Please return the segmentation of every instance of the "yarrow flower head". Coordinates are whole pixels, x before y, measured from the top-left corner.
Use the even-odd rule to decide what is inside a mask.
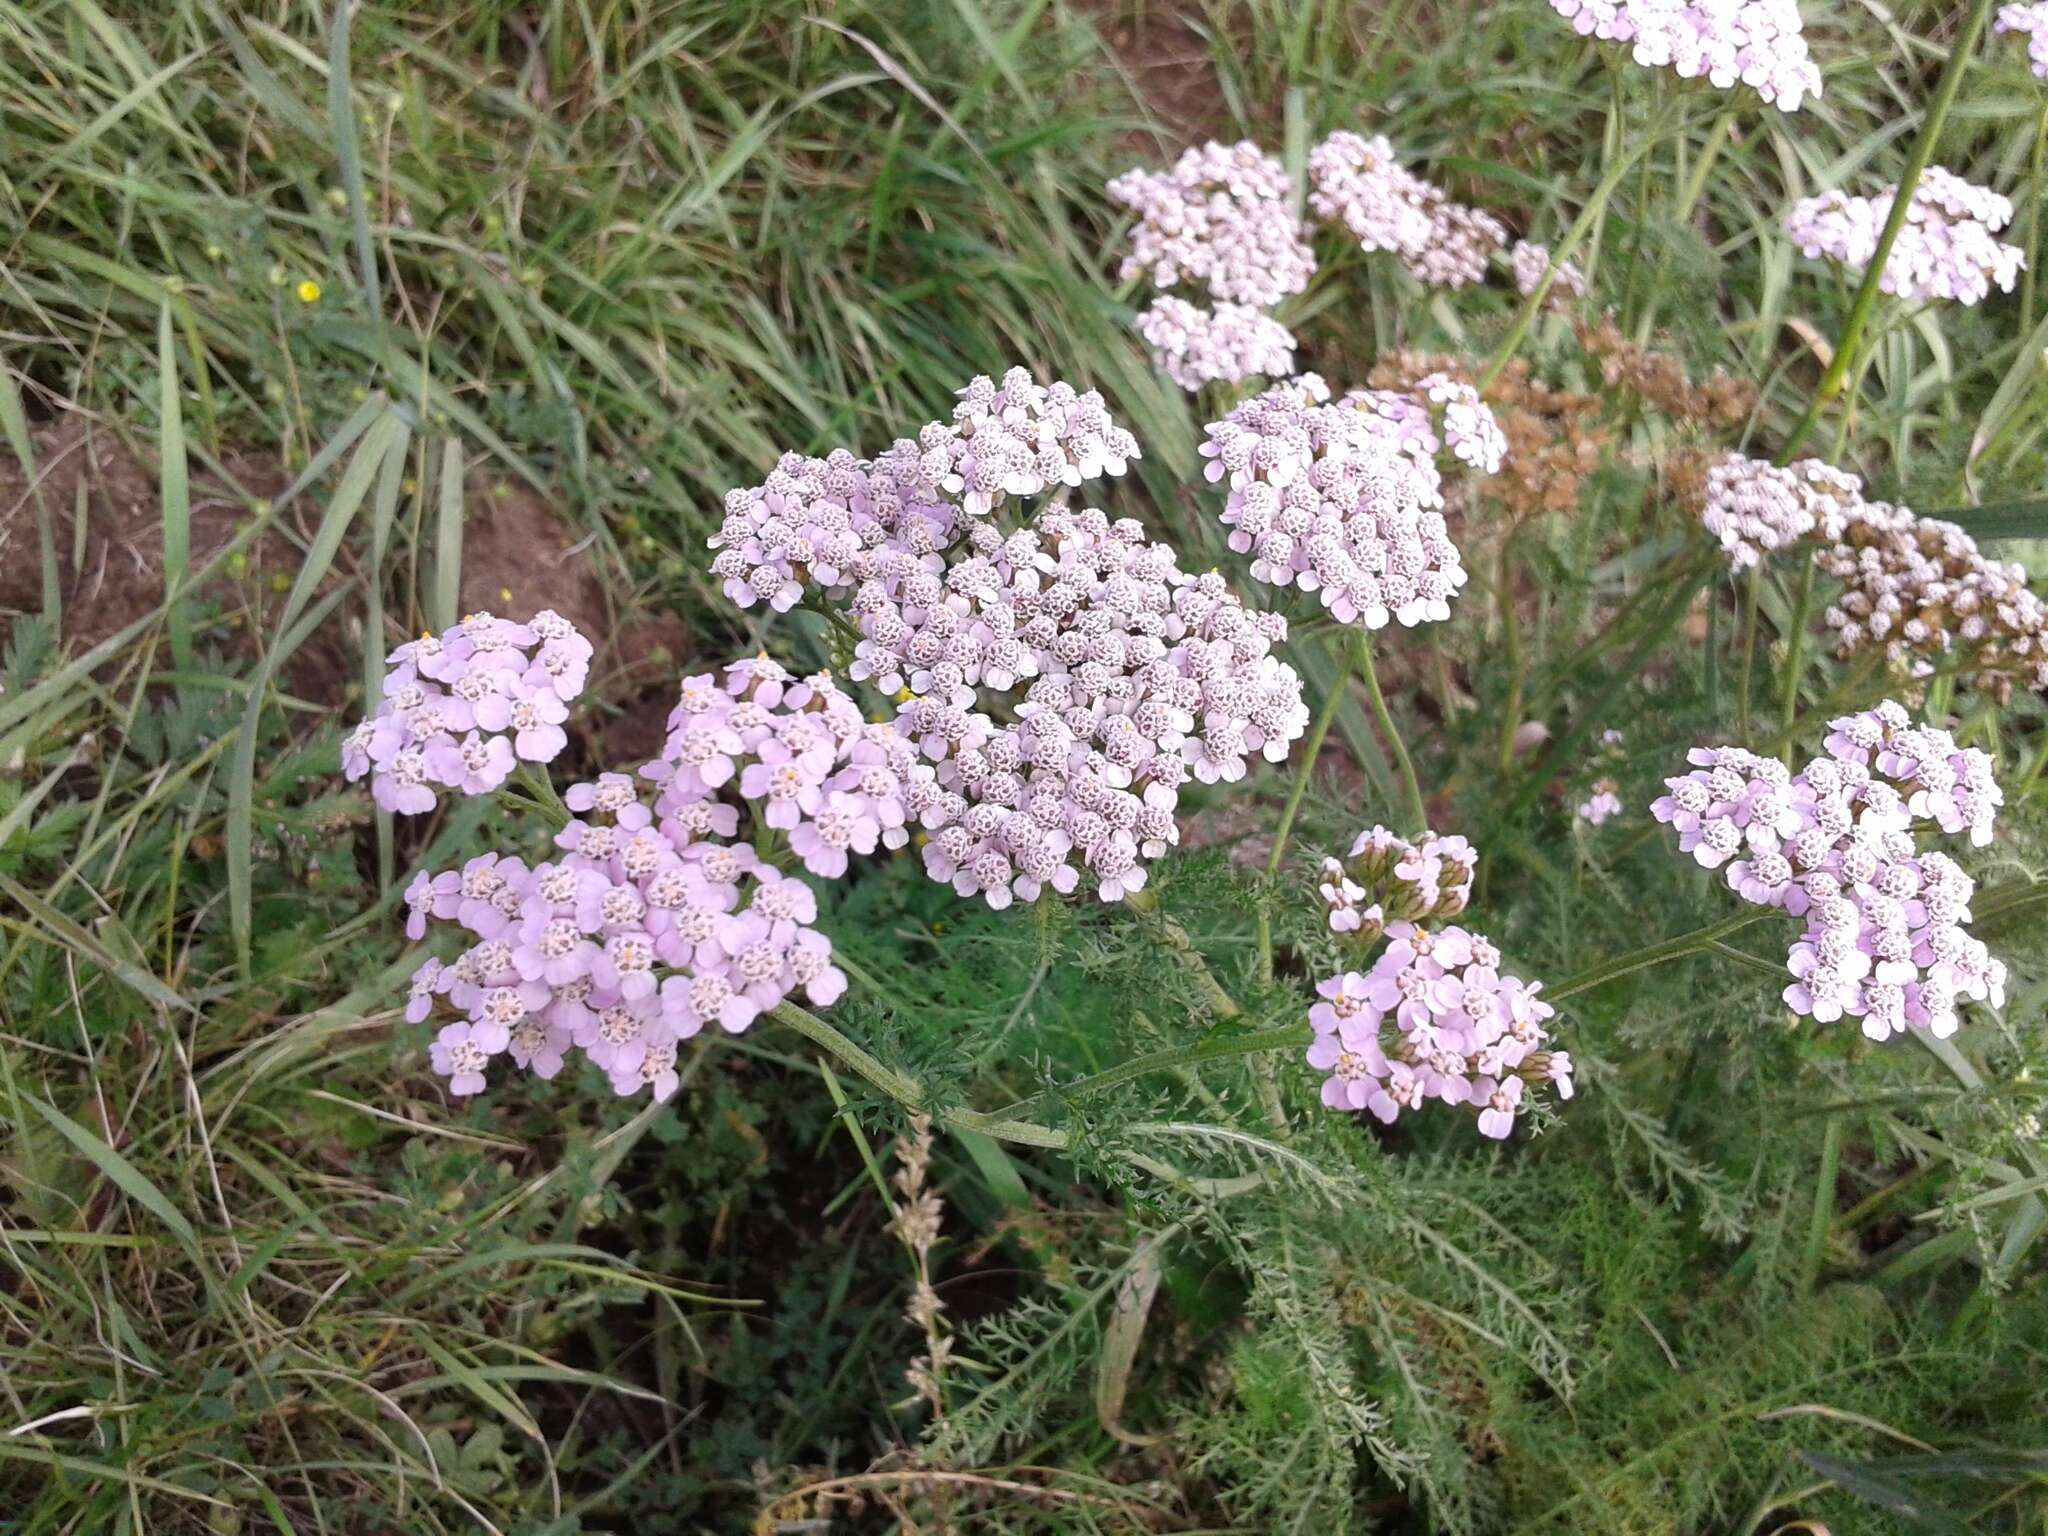
[[[1927,166],[1915,186],[1905,221],[1888,255],[1880,282],[1881,291],[1912,301],[1943,299],[1974,306],[1994,288],[2010,292],[2026,262],[2022,249],[1996,240],[1996,233],[2010,223],[2014,210],[2009,198],[1971,184],[1939,166]],[[1826,258],[1861,273],[1875,257],[1880,235],[1891,214],[1897,191],[1896,185],[1873,197],[1856,197],[1834,189],[1800,201],[1784,219],[1785,232],[1808,258]]]
[[[1285,620],[1245,609],[1218,575],[1193,577],[1135,521],[1059,505],[1026,525],[1007,529],[997,517],[1025,498],[1123,472],[1138,445],[1109,418],[1100,398],[1012,370],[999,385],[983,377],[965,388],[951,425],[933,424],[876,460],[785,461],[767,487],[732,495],[715,567],[741,599],[759,601],[789,584],[843,606],[857,632],[849,675],[900,698],[895,727],[915,751],[909,769],[894,768],[928,875],[998,907],[1087,886],[1103,900],[1117,900],[1145,884],[1145,864],[1179,839],[1174,814],[1183,782],[1239,778],[1255,758],[1278,762],[1308,723],[1298,675],[1274,654]],[[812,523],[853,532],[820,564],[816,539],[790,537],[792,499]],[[731,750],[709,729],[700,748],[714,773]],[[840,810],[827,795],[817,820],[837,828]]]
[[[1576,813],[1580,819],[1595,827],[1599,827],[1612,817],[1622,814],[1625,807],[1620,797],[1618,784],[1611,778],[1601,778],[1592,785],[1588,798],[1579,804]]]
[[[2016,34],[2026,39],[2029,63],[2033,73],[2043,79],[2048,79],[2048,0],[2038,0],[2038,3],[2010,4],[2001,7],[1992,25],[1995,32]]]
[[[1705,78],[1724,91],[1740,83],[1755,89],[1763,100],[1787,112],[1796,111],[1805,97],[1821,95],[1821,77],[1807,50],[1796,0],[1550,0],[1552,8],[1582,36],[1629,44],[1636,64],[1671,69],[1684,79]]]
[[[416,971],[406,1016],[419,1023],[438,1010],[460,1015],[435,1038],[431,1060],[456,1094],[480,1093],[502,1057],[545,1080],[579,1052],[606,1073],[616,1093],[668,1098],[679,1087],[677,1048],[708,1027],[735,1034],[794,994],[816,1007],[834,1003],[847,985],[827,938],[813,927],[818,906],[812,889],[772,867],[748,842],[733,841],[739,816],[727,793],[754,802],[811,873],[832,879],[846,872],[847,856],[906,841],[905,785],[917,772],[915,755],[887,723],[872,723],[822,674],[800,680],[763,658],[685,679],[663,757],[635,778],[613,773],[570,787],[563,800],[575,816],[555,838],[556,856],[530,866],[518,858],[488,853],[440,876],[420,875],[406,893],[409,937],[422,938],[432,922],[457,925],[476,941],[451,964],[429,958]],[[643,782],[659,786],[652,805],[645,804]]]
[[[1548,246],[1526,240],[1516,242],[1510,252],[1510,266],[1517,291],[1525,298],[1533,294],[1545,275],[1552,267],[1552,256]],[[1586,280],[1582,271],[1572,262],[1557,263],[1550,290],[1551,302],[1557,302],[1566,297],[1583,297],[1586,292]]]
[[[1732,747],[1694,749],[1689,773],[1666,780],[1669,793],[1652,804],[1652,815],[1679,831],[1679,848],[1705,867],[1721,870],[1729,887],[1746,903],[1782,909],[1806,924],[1788,953],[1784,1001],[1794,1012],[1822,1023],[1856,1017],[1866,1035],[1880,1042],[1911,1027],[1945,1038],[1959,1027],[1958,1007],[1970,999],[2002,1007],[2007,968],[1965,929],[1974,882],[1944,853],[1920,851],[1914,832],[1928,826],[1987,845],[2001,798],[1987,753],[1958,747],[1946,731],[1914,724],[1902,706],[1889,702],[1833,721],[1821,755],[1795,776],[1780,761]]]
[[[1492,256],[1507,244],[1508,231],[1493,215],[1458,203],[1402,166],[1385,136],[1367,137],[1347,130],[1334,133],[1309,152],[1310,207],[1319,218],[1343,223],[1365,252],[1392,252],[1415,278],[1430,286],[1457,288],[1483,281]]]
[[[1419,384],[1416,392],[1362,391],[1320,404],[1302,387],[1284,384],[1244,402],[1205,429],[1206,476],[1230,488],[1223,516],[1232,549],[1252,555],[1251,574],[1258,580],[1314,591],[1337,620],[1376,629],[1396,620],[1405,626],[1449,617],[1449,601],[1468,579],[1445,522],[1437,457],[1446,447],[1468,466],[1490,474],[1506,447],[1493,417],[1470,386],[1435,374]]]
[[[1853,506],[1861,501],[1861,481],[1812,458],[1783,468],[1730,451],[1708,469],[1699,516],[1703,528],[1719,542],[1733,570],[1756,566],[1768,555],[1817,532],[1823,539],[1839,538]]]
[[[1406,840],[1380,825],[1357,834],[1346,859],[1325,858],[1318,887],[1331,931],[1370,944],[1391,924],[1443,922],[1462,914],[1467,907],[1478,854],[1464,838],[1425,831],[1418,840]]]
[[[523,625],[476,612],[440,635],[425,634],[391,652],[378,709],[349,733],[342,745],[342,767],[348,782],[371,776],[373,798],[380,807],[406,815],[432,811],[442,791],[484,795],[504,784],[521,762],[548,764],[566,747],[567,706],[583,691],[594,649],[569,620],[545,609]]]
[[[1124,280],[1143,275],[1161,290],[1177,287],[1183,278],[1206,286],[1214,300],[1262,310],[1305,288],[1316,267],[1293,206],[1291,182],[1282,163],[1249,140],[1228,146],[1213,142],[1186,151],[1168,172],[1133,169],[1113,179],[1106,188],[1110,200],[1131,208],[1138,215],[1119,275]]]
[[[1254,309],[1225,301],[1208,310],[1172,296],[1162,296],[1137,317],[1137,331],[1152,350],[1153,364],[1183,389],[1193,393],[1209,383],[1236,383],[1253,376],[1281,377],[1293,373],[1295,339],[1285,326]]]

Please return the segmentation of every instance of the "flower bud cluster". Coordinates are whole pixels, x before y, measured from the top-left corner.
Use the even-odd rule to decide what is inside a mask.
[[[1251,574],[1259,580],[1314,591],[1337,620],[1376,629],[1396,620],[1405,626],[1449,617],[1448,603],[1467,579],[1445,521],[1437,456],[1444,448],[1471,467],[1489,473],[1498,466],[1505,444],[1491,414],[1468,385],[1437,374],[1420,382],[1415,393],[1360,390],[1337,402],[1318,402],[1300,386],[1282,385],[1236,406],[1223,420],[1206,425],[1202,451],[1209,480],[1228,482],[1229,493],[1222,516],[1233,550],[1253,555]]]
[[[1359,833],[1346,859],[1325,858],[1318,887],[1332,933],[1352,935],[1369,945],[1392,923],[1426,923],[1446,921],[1462,914],[1468,903],[1478,855],[1465,838],[1425,832],[1418,842],[1403,839],[1381,825]]]
[[[1852,506],[1838,539],[1819,553],[1819,570],[1841,583],[1843,590],[1824,615],[1840,658],[1879,648],[1892,668],[1915,678],[1958,666],[1973,684],[2003,702],[2016,684],[2029,689],[2048,689],[2048,606],[2030,589],[2023,566],[1990,560],[1968,534],[1952,523],[1918,516],[1903,506],[1860,501]]]
[[[547,764],[565,747],[567,707],[584,689],[594,648],[571,622],[548,609],[520,625],[480,611],[439,635],[427,634],[392,651],[377,710],[353,729],[342,744],[342,770],[350,783],[370,774],[375,802],[388,811],[418,815],[433,810],[443,789],[470,795],[489,793],[509,779],[519,762]]]
[[[1458,203],[1399,164],[1389,140],[1344,130],[1333,134],[1309,152],[1310,207],[1318,217],[1342,223],[1368,253],[1384,251],[1394,254],[1414,277],[1430,286],[1457,288],[1483,281],[1492,255],[1507,245],[1508,231],[1493,215]]]
[[[1929,826],[1982,847],[1990,841],[2001,794],[1987,753],[1958,747],[1946,731],[1913,724],[1903,707],[1888,701],[1869,711],[1834,719],[1821,755],[1795,776],[1781,762],[1734,747],[1693,749],[1691,772],[1666,780],[1670,793],[1653,803],[1652,814],[1679,832],[1679,848],[1706,868],[1723,870],[1728,887],[1747,903],[1782,909],[1806,923],[1787,956],[1786,1006],[1821,1023],[1856,1017],[1866,1035],[1880,1042],[1912,1026],[1945,1038],[1959,1027],[1958,1007],[1967,999],[2002,1007],[2007,968],[1966,930],[1975,883],[1941,851],[1920,852],[1915,833]]]
[[[1906,218],[1887,257],[1880,283],[1882,291],[1912,301],[1943,299],[1974,306],[1994,288],[2010,292],[2026,262],[2021,248],[1997,240],[1996,233],[2012,221],[2014,210],[2009,198],[1976,186],[1938,166],[1927,166],[1914,187]],[[1855,197],[1834,189],[1800,201],[1784,219],[1783,229],[1808,258],[1826,258],[1859,273],[1871,263],[1898,192],[1894,185],[1873,197]]]
[[[1684,79],[1706,78],[1723,91],[1741,83],[1755,89],[1764,101],[1791,113],[1807,95],[1821,95],[1822,78],[1808,51],[1796,0],[1550,0],[1552,8],[1582,36],[1631,44],[1634,61],[1646,67],[1668,67]]]
[[[1555,1010],[1540,998],[1541,987],[1502,972],[1502,956],[1489,939],[1458,926],[1430,927],[1464,912],[1477,857],[1465,839],[1426,834],[1413,843],[1377,827],[1360,834],[1347,861],[1326,860],[1321,889],[1331,928],[1364,959],[1385,929],[1392,941],[1367,968],[1346,970],[1318,984],[1306,1061],[1326,1075],[1321,1100],[1337,1111],[1369,1111],[1385,1124],[1432,1101],[1470,1107],[1482,1135],[1502,1140],[1511,1134],[1515,1118],[1534,1103],[1529,1091],[1548,1082],[1563,1099],[1574,1092],[1569,1054],[1553,1048],[1546,1024]]]

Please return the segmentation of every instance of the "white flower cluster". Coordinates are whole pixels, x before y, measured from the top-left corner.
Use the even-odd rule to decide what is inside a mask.
[[[2026,262],[2021,248],[1998,241],[1995,234],[2011,221],[2015,209],[2008,198],[1968,182],[1941,167],[1928,166],[1914,188],[1906,218],[1888,256],[1880,282],[1882,291],[1913,301],[1940,299],[1974,305],[1987,297],[1993,287],[2010,292]],[[1873,197],[1852,197],[1835,189],[1800,201],[1784,219],[1783,229],[1808,258],[1826,258],[1861,273],[1875,256],[1880,234],[1893,209],[1896,185]]]
[[[1525,240],[1515,242],[1510,252],[1510,264],[1516,289],[1525,298],[1533,293],[1551,266],[1551,253],[1548,246]],[[1582,271],[1573,263],[1567,261],[1559,264],[1550,289],[1551,300],[1555,301],[1560,294],[1583,298],[1586,291],[1586,280]]]
[[[1278,762],[1308,722],[1298,675],[1270,652],[1287,631],[1282,618],[1246,611],[1216,575],[1194,579],[1132,519],[1112,523],[1101,511],[1057,508],[1010,532],[997,522],[1008,501],[1122,472],[1139,449],[1094,393],[1038,384],[1015,368],[998,383],[979,377],[963,390],[951,424],[934,424],[873,460],[784,458],[765,486],[731,494],[715,567],[741,606],[811,590],[846,610],[858,632],[850,675],[901,696],[897,727],[921,754],[914,773],[896,773],[907,816],[924,828],[926,872],[997,907],[1089,883],[1107,901],[1143,886],[1144,864],[1177,840],[1178,788],[1188,779],[1238,778],[1253,754]]]
[[[1914,833],[1926,823],[1981,847],[1991,842],[2000,793],[1986,752],[1960,749],[1945,730],[1913,725],[1904,708],[1887,700],[1873,710],[1832,720],[1824,752],[1795,777],[1782,762],[1733,747],[1693,749],[1690,772],[1666,780],[1670,793],[1652,804],[1653,815],[1679,832],[1679,849],[1707,869],[1718,869],[1741,900],[1804,918],[1806,927],[1787,955],[1786,1005],[1820,1023],[1856,1016],[1867,1036],[1880,1042],[1913,1026],[1945,1039],[1959,1028],[1957,1006],[1966,999],[2002,1006],[2007,968],[1966,930],[1974,884],[1945,853],[1919,851]]]
[[[1822,94],[1822,78],[1808,51],[1796,0],[1550,0],[1552,8],[1582,36],[1630,44],[1635,62],[1646,67],[1664,67],[1687,79],[1705,78],[1724,91],[1740,83],[1755,89],[1764,101],[1788,112],[1797,110],[1805,96]]]
[[[1207,383],[1237,383],[1250,376],[1282,377],[1294,369],[1295,338],[1287,328],[1256,309],[1223,301],[1211,311],[1170,295],[1160,297],[1138,317],[1137,331],[1152,350],[1153,364],[1183,389],[1193,393]]]
[[[1401,166],[1385,136],[1369,138],[1347,130],[1334,133],[1309,152],[1310,206],[1318,217],[1342,222],[1368,253],[1387,251],[1396,255],[1410,274],[1429,286],[1456,288],[1483,281],[1491,256],[1507,243],[1508,231],[1491,214],[1460,204]]]
[[[1119,275],[1124,281],[1144,274],[1159,289],[1175,288],[1184,278],[1205,285],[1214,299],[1264,309],[1305,288],[1316,265],[1292,206],[1291,182],[1282,163],[1249,140],[1228,146],[1213,142],[1186,151],[1168,172],[1128,171],[1107,183],[1107,196],[1139,215]]]
[[[2017,34],[2026,37],[2030,67],[2036,76],[2048,80],[2048,0],[2037,0],[2037,3],[2009,4],[2001,7],[1994,21],[1994,31]]]
[[[1175,296],[1161,296],[1138,317],[1137,329],[1152,351],[1154,365],[1190,393],[1210,383],[1236,383],[1255,375],[1280,377],[1293,371],[1295,339],[1283,324],[1262,312],[1304,288],[1316,268],[1284,166],[1249,140],[1228,147],[1214,142],[1187,150],[1169,172],[1128,171],[1107,184],[1108,196],[1139,214],[1119,276],[1125,280],[1144,274],[1160,289],[1176,288],[1184,277],[1205,284],[1216,303],[1213,311]]]
[[[1467,579],[1445,521],[1436,455],[1446,445],[1461,461],[1490,474],[1505,447],[1491,413],[1469,388],[1438,374],[1425,381],[1415,396],[1391,391],[1357,391],[1334,403],[1319,403],[1303,388],[1283,385],[1242,403],[1205,429],[1206,476],[1230,486],[1223,516],[1232,549],[1253,555],[1251,574],[1262,581],[1314,591],[1338,621],[1376,629],[1396,620],[1405,626],[1449,617],[1448,603]]]
[[[1719,542],[1733,570],[1758,566],[1764,557],[1817,531],[1824,540],[1840,537],[1850,507],[1860,502],[1861,481],[1810,457],[1783,468],[1730,451],[1709,469],[1700,520],[1705,530]]]

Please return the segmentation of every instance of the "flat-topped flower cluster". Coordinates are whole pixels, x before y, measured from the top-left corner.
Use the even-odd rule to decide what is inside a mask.
[[[1484,281],[1492,257],[1506,245],[1509,234],[1500,221],[1485,211],[1460,204],[1401,165],[1388,138],[1342,130],[1332,134],[1308,153],[1309,205],[1318,217],[1344,225],[1366,253],[1391,252],[1417,280],[1431,287],[1458,288]]]
[[[370,774],[375,802],[388,811],[418,815],[433,810],[442,790],[474,795],[494,791],[510,778],[521,761],[545,765],[566,746],[567,705],[583,692],[594,648],[567,618],[545,609],[523,625],[484,612],[472,614],[440,635],[427,634],[392,651],[376,711],[352,730],[341,746],[344,775],[350,783]]]
[[[1201,451],[1209,480],[1228,482],[1229,493],[1222,515],[1232,549],[1252,555],[1251,573],[1257,580],[1314,591],[1336,619],[1371,629],[1448,618],[1450,600],[1468,579],[1445,520],[1438,454],[1444,450],[1482,474],[1496,471],[1506,446],[1493,417],[1471,387],[1441,374],[1421,380],[1415,392],[1356,390],[1338,401],[1320,400],[1299,385],[1280,385],[1235,407],[1222,420],[1207,424]]]
[[[1820,756],[1795,775],[1782,762],[1735,747],[1693,749],[1690,772],[1666,780],[1669,793],[1652,804],[1653,815],[1679,832],[1679,850],[1723,876],[1741,900],[1804,918],[1804,927],[1787,955],[1786,1006],[1821,1023],[1854,1016],[1868,1037],[1881,1041],[1912,1027],[1942,1038],[1955,1033],[1965,1000],[2002,1006],[2006,969],[1966,928],[1975,883],[1941,851],[1921,851],[1915,833],[1932,827],[1982,847],[1990,841],[2001,797],[1987,753],[1958,747],[1946,730],[1915,725],[1903,707],[1888,701],[1869,711],[1835,719]]]
[[[1253,757],[1278,762],[1308,723],[1298,675],[1273,652],[1287,631],[1280,616],[1247,611],[1218,575],[1192,576],[1135,521],[1061,506],[1006,528],[1026,498],[1122,472],[1138,447],[1109,417],[1099,394],[1037,384],[1021,369],[964,388],[951,424],[933,424],[874,459],[785,457],[765,485],[731,494],[714,565],[741,606],[813,596],[849,621],[855,636],[851,676],[901,696],[896,724],[924,760],[905,785],[906,809],[927,835],[922,854],[928,874],[997,907],[1088,884],[1105,901],[1143,886],[1146,863],[1177,841],[1178,789],[1188,779],[1237,779]]]
[[[1359,834],[1347,860],[1325,860],[1319,888],[1330,929],[1364,958],[1384,934],[1392,940],[1368,967],[1343,971],[1318,984],[1306,1061],[1327,1076],[1320,1092],[1325,1105],[1341,1111],[1367,1111],[1386,1124],[1433,1101],[1470,1107],[1484,1136],[1503,1140],[1532,1102],[1530,1090],[1547,1083],[1564,1099],[1574,1092],[1569,1054],[1552,1048],[1546,1023],[1555,1013],[1535,985],[1503,972],[1500,952],[1486,937],[1449,922],[1466,908],[1477,856],[1465,839],[1426,833],[1414,843],[1376,826]]]
[[[476,940],[450,963],[429,957],[415,973],[406,1017],[418,1023],[443,1006],[463,1015],[439,1031],[430,1058],[456,1094],[480,1093],[501,1057],[545,1080],[579,1050],[606,1074],[616,1092],[667,1098],[678,1087],[677,1048],[709,1026],[737,1033],[795,992],[823,1007],[846,987],[828,939],[815,929],[816,896],[736,836],[738,809],[717,797],[728,785],[765,808],[767,825],[783,831],[808,869],[829,877],[845,872],[846,855],[904,839],[901,780],[911,755],[887,724],[871,725],[827,677],[796,680],[773,661],[755,660],[686,680],[664,757],[634,777],[611,773],[569,789],[565,804],[577,814],[554,838],[557,856],[529,866],[517,856],[486,854],[439,876],[421,872],[406,892],[409,937],[423,938],[431,921],[456,925]]]
[[[2014,217],[2013,203],[2001,194],[1976,186],[1938,165],[1924,168],[1910,197],[1906,218],[1887,257],[1880,279],[1881,291],[1912,301],[1950,300],[1974,306],[1995,288],[2010,293],[2026,263],[2024,251],[1995,237]],[[1784,230],[1808,258],[1826,258],[1860,274],[1869,267],[1896,199],[1898,187],[1891,185],[1873,197],[1854,196],[1833,189],[1799,201],[1784,219]]]
[[[1636,64],[1669,69],[1685,79],[1705,78],[1721,90],[1741,84],[1753,88],[1763,100],[1787,112],[1796,111],[1805,97],[1821,95],[1822,78],[1808,51],[1796,0],[1550,0],[1551,7],[1583,36],[1629,44]]]
[[[1989,559],[1965,531],[1951,522],[1919,516],[1903,506],[1865,499],[1860,478],[1811,458],[1781,468],[1731,452],[1715,462],[1707,473],[1700,511],[1701,524],[1722,546],[1732,568],[1754,567],[1769,554],[1812,539],[1820,572],[1840,583],[1841,591],[1824,613],[1840,659],[1878,650],[1896,671],[1918,679],[1943,669],[1960,671],[1972,684],[2003,701],[2014,687],[2048,688],[2048,607],[2029,587],[2023,566]]]

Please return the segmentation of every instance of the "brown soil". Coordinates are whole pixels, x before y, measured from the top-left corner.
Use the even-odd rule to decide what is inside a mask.
[[[1175,146],[1217,137],[1232,137],[1231,116],[1211,60],[1208,40],[1200,26],[1200,7],[1147,0],[1081,0],[1080,7],[1094,22],[1134,94],[1155,120],[1160,134]],[[1129,135],[1134,152],[1157,153],[1153,135]]]
[[[0,641],[18,616],[41,614],[43,567],[35,506],[39,497],[52,522],[62,605],[61,644],[76,655],[152,612],[163,599],[163,541],[157,465],[84,413],[69,413],[31,433],[38,477],[32,486],[17,459],[0,454]],[[594,685],[599,759],[637,762],[657,751],[677,669],[690,650],[688,627],[670,614],[624,620],[610,603],[608,586],[590,544],[547,499],[524,483],[477,473],[468,482],[460,600],[463,611],[486,609],[519,618],[550,606],[576,623],[599,647]],[[201,641],[247,659],[270,633],[319,511],[311,500],[287,510],[247,551],[246,564],[207,588]],[[224,476],[194,470],[191,492],[190,563],[199,568],[221,551],[251,516],[253,500],[280,494],[290,479],[274,453],[234,452],[223,456]],[[360,683],[362,640],[359,619],[310,637],[288,666],[286,684],[296,696],[320,704],[340,705]],[[353,571],[338,561],[336,581]]]

